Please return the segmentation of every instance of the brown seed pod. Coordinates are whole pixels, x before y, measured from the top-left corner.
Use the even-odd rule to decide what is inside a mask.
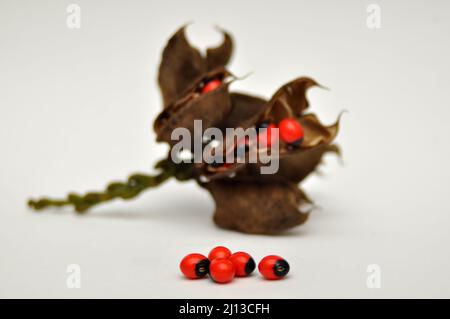
[[[213,91],[201,95],[194,92],[189,94],[189,98],[181,100],[176,103],[171,107],[159,114],[154,123],[154,129],[157,135],[157,141],[162,142],[166,142],[172,145],[177,142],[171,139],[171,135],[174,129],[179,128],[187,128],[190,132],[193,138],[198,137],[193,135],[194,131],[194,120],[201,120],[203,130],[213,126],[217,126],[227,115],[230,112],[231,106],[228,90],[228,83],[225,83]]]
[[[233,44],[230,35],[221,29],[224,39],[218,47],[206,49],[206,56],[202,56],[198,50],[190,45],[185,34],[186,25],[177,31],[168,42],[163,52],[160,66],[158,79],[164,102],[164,109],[157,117],[154,122],[154,129],[157,134],[157,142],[168,142],[171,146],[175,143],[171,138],[172,131],[176,128],[183,127],[193,133],[194,120],[202,120],[203,129],[214,126],[218,126],[224,119],[231,109],[230,98],[228,92],[228,88],[232,75],[225,68],[231,56]],[[218,81],[222,84],[212,92],[204,93],[201,89],[211,81]]]
[[[226,179],[222,179],[202,185],[212,194],[216,204],[216,209],[214,215],[214,222],[220,227],[239,231],[247,233],[262,234],[275,234],[303,223],[307,220],[308,212],[301,213],[298,208],[300,204],[308,201],[301,190],[293,183],[284,180],[266,182],[255,179],[242,180]]]
[[[254,126],[257,120],[266,109],[267,107],[267,101],[262,98],[246,94],[240,93],[230,93],[231,105],[231,110],[228,115],[221,124],[222,128],[233,128],[240,127],[245,129]]]
[[[203,57],[198,50],[190,45],[186,37],[185,32],[186,26],[183,26],[170,38],[162,54],[162,58],[159,69],[158,82],[162,93],[164,108],[169,107],[187,95],[188,91],[192,89],[192,86],[202,81],[206,77],[208,73],[217,69],[224,69],[230,59],[232,52],[233,43],[230,35],[224,31],[220,30],[224,36],[224,40],[222,44],[215,48],[208,49],[206,52],[206,57]]]
[[[307,220],[309,211],[299,211],[300,205],[312,203],[297,185],[318,167],[325,153],[339,153],[339,148],[333,142],[339,130],[339,119],[330,126],[323,125],[314,113],[306,113],[309,105],[306,95],[308,89],[319,85],[311,78],[301,77],[287,83],[279,88],[269,100],[241,93],[228,92],[233,76],[226,68],[232,54],[233,42],[231,36],[222,29],[223,41],[218,47],[207,49],[204,56],[187,41],[184,25],[171,37],[163,51],[158,77],[163,100],[163,109],[153,123],[158,142],[167,142],[172,148],[175,142],[170,138],[175,128],[187,128],[195,140],[194,120],[202,120],[202,132],[210,127],[216,127],[226,134],[226,128],[265,128],[265,132],[254,137],[219,146],[216,152],[222,157],[236,153],[243,159],[245,163],[184,163],[178,164],[169,156],[155,165],[158,171],[155,175],[135,174],[125,181],[111,183],[102,191],[88,193],[84,195],[70,194],[64,199],[43,198],[29,201],[30,207],[39,210],[52,206],[72,205],[78,213],[84,212],[95,205],[118,198],[126,200],[136,197],[145,190],[160,185],[172,176],[179,181],[196,180],[199,185],[211,193],[216,205],[214,220],[218,226],[247,233],[275,234],[303,223]],[[279,140],[280,149],[276,156],[279,161],[279,170],[271,175],[260,174],[261,162],[249,163],[249,155],[253,152],[261,153],[270,150],[269,135],[280,122],[292,124],[296,128],[295,135],[289,127],[282,132],[289,134]],[[243,147],[243,151],[238,152],[236,145]]]

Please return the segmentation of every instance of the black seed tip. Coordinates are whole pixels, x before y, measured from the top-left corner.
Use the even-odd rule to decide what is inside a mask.
[[[287,275],[290,269],[290,267],[286,260],[282,259],[280,259],[276,261],[276,262],[273,269],[274,269],[274,274],[279,277],[283,277]]]
[[[200,278],[206,276],[209,272],[209,266],[210,262],[208,259],[204,259],[202,260],[196,264],[195,269],[195,274]]]
[[[256,266],[255,262],[253,258],[250,258],[246,264],[245,267],[245,272],[248,276],[250,274],[255,270]]]
[[[289,144],[296,147],[298,147],[302,144],[303,140],[303,138],[301,138]]]

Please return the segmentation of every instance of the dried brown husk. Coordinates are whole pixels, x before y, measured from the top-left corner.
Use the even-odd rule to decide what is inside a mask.
[[[231,111],[221,124],[222,129],[231,128],[235,128],[240,127],[246,129],[250,127],[254,126],[257,120],[263,113],[266,110],[268,101],[260,97],[255,96],[242,93],[230,93],[231,103]]]
[[[322,161],[324,155],[328,153],[340,155],[340,148],[335,144],[322,144],[320,145],[306,150],[289,153],[280,157],[279,168],[275,174],[261,174],[261,164],[248,164],[235,170],[236,174],[234,178],[237,180],[255,179],[260,180],[288,180],[297,184],[304,180],[309,175],[315,171],[317,167]],[[226,175],[224,171],[223,176],[230,176],[229,171]],[[215,177],[210,179],[212,180],[217,179]]]
[[[278,89],[273,95],[269,102],[266,112],[263,117],[263,120],[270,120],[274,122],[277,122],[283,118],[291,116],[300,117],[309,106],[309,103],[306,96],[306,93],[309,88],[316,86],[320,86],[316,81],[308,77],[300,77],[287,83]]]
[[[226,128],[233,128],[240,127],[244,129],[254,126],[255,121],[258,119],[265,110],[267,106],[267,100],[260,97],[255,96],[242,93],[230,93],[231,105],[231,110],[221,123],[220,128],[225,132]],[[244,168],[246,164],[238,163],[234,164],[229,167],[216,167],[214,168],[206,163],[200,163],[196,165],[199,175],[201,175],[209,181],[227,177],[235,173],[239,170]],[[224,154],[228,150],[224,149]]]
[[[225,68],[229,61],[232,54],[233,42],[231,37],[227,32],[220,30],[223,34],[224,38],[222,44],[215,48],[208,49],[205,57],[201,55],[199,51],[188,43],[185,32],[186,26],[183,26],[171,37],[163,51],[159,71],[158,80],[163,99],[164,108],[168,107],[185,97],[194,84],[199,83],[210,72],[216,69]]]
[[[231,110],[231,104],[228,91],[229,83],[224,83],[218,88],[205,94],[202,94],[192,99],[185,101],[179,101],[180,104],[176,110],[172,112],[163,111],[156,119],[154,123],[154,129],[157,135],[157,141],[162,142],[166,142],[172,145],[177,142],[172,140],[171,135],[174,129],[179,128],[185,128],[189,130],[193,138],[198,137],[194,135],[194,120],[202,120],[202,126],[203,130],[214,126],[218,126]],[[201,135],[204,132],[196,132]]]

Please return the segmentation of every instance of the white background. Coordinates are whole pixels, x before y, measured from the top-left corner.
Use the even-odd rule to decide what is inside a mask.
[[[66,28],[66,8],[70,1],[0,1],[0,12],[0,293],[0,297],[136,297],[140,298],[187,297],[299,298],[322,297],[450,297],[450,235],[449,104],[450,6],[448,1],[91,1],[77,0],[82,10],[81,30]],[[180,25],[194,20],[187,33],[191,41],[201,47],[218,44],[222,37],[211,27],[217,24],[234,34],[236,48],[231,70],[238,75],[254,72],[248,79],[233,84],[232,88],[269,97],[279,86],[298,76],[309,75],[332,90],[311,89],[309,96],[313,109],[325,123],[331,123],[342,109],[347,109],[337,141],[343,148],[344,166],[332,155],[326,158],[321,177],[313,176],[304,183],[304,190],[321,206],[303,226],[279,236],[252,236],[215,228],[211,218],[214,207],[211,197],[192,182],[181,184],[172,181],[128,203],[117,201],[94,209],[81,218],[68,209],[33,213],[24,204],[30,196],[48,195],[63,196],[68,191],[98,190],[111,180],[122,180],[135,171],[150,172],[152,163],[166,155],[167,147],[156,142],[150,125],[162,106],[156,78],[160,54],[167,39]],[[188,252],[206,252],[217,243],[252,253],[256,260],[273,253],[284,256],[291,263],[291,273],[284,281],[266,282],[257,275],[218,286],[209,280],[185,281],[178,271],[179,260]],[[66,266],[79,263],[82,272],[80,289],[66,288]],[[381,4],[381,29],[366,28],[367,7],[371,3]],[[378,264],[381,268],[381,289],[366,288],[367,265]]]

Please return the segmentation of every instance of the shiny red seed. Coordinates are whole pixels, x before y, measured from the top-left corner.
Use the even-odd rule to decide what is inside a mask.
[[[235,273],[237,277],[244,277],[250,275],[254,270],[256,266],[254,260],[248,253],[244,252],[236,252],[230,256],[229,260],[234,264],[235,268]]]
[[[217,246],[211,250],[208,256],[209,260],[212,261],[215,259],[228,259],[231,255],[231,251],[227,248],[223,246]]]
[[[263,258],[258,265],[259,271],[264,278],[271,280],[275,280],[280,279],[287,275],[290,269],[290,267],[286,260],[279,256],[274,255],[270,255]]]
[[[212,80],[208,82],[202,87],[201,93],[207,93],[216,89],[221,86],[222,82],[219,80]]]
[[[207,275],[209,271],[209,260],[204,255],[195,253],[185,256],[181,261],[179,266],[182,273],[188,278],[192,279],[196,279],[201,278]]]
[[[227,283],[234,279],[235,273],[235,268],[233,264],[230,260],[226,259],[213,259],[215,260],[211,261],[210,268],[210,275],[213,280],[218,283]]]
[[[300,123],[294,118],[286,118],[279,122],[279,134],[281,139],[286,143],[290,144],[294,144],[300,142],[302,138],[303,140],[304,135],[304,131]]]

